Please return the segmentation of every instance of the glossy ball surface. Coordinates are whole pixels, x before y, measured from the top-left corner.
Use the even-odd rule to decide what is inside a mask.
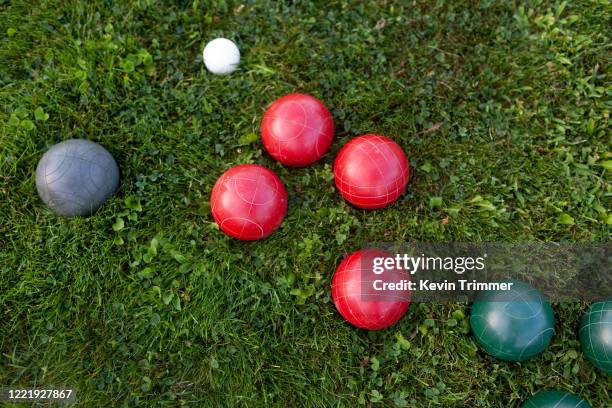
[[[336,186],[344,198],[354,206],[365,209],[376,209],[385,207],[396,201],[405,190],[409,179],[409,164],[405,154],[399,145],[387,137],[371,134],[367,134],[352,139],[341,149],[334,163],[334,173]]]
[[[563,391],[540,391],[527,400],[522,406],[522,408],[591,408],[591,405],[587,401],[576,395]]]
[[[346,257],[337,268],[332,280],[332,296],[335,306],[342,317],[355,327],[370,330],[379,330],[391,326],[401,319],[408,309],[410,304],[410,291],[406,290],[390,295],[388,291],[381,295],[381,301],[374,301],[369,298],[364,299],[363,273],[366,277],[371,274],[372,266],[371,260],[375,256],[390,256],[384,251],[374,249],[358,250]],[[394,274],[387,271],[383,274],[377,276],[389,282],[396,281],[407,276],[403,273]]]
[[[554,330],[554,317],[552,308],[542,293],[525,283],[515,281],[510,291],[486,291],[479,294],[472,307],[470,321],[473,333],[476,339],[486,352],[499,359],[509,361],[523,361],[535,356],[543,351],[551,341]]]
[[[242,240],[255,240],[267,237],[280,226],[287,210],[287,194],[280,178],[272,171],[262,166],[251,164],[242,164],[234,167],[226,171],[217,181],[213,188],[211,198],[211,211],[216,222],[221,230],[232,237]]]
[[[329,111],[321,101],[309,95],[303,94],[290,94],[282,97],[273,102],[264,114],[261,124],[262,141],[266,150],[273,158],[287,166],[298,167],[306,166],[320,159],[328,150],[332,142],[334,134],[334,126],[332,117]]]
[[[96,211],[118,188],[120,175],[118,166],[112,155],[102,146],[92,141],[80,139],[69,139],[53,146],[41,157],[36,170],[36,185],[38,193],[42,200],[52,210],[56,213],[68,217],[89,215]]]
[[[206,67],[212,74],[228,74],[234,71],[238,67],[240,60],[240,51],[234,42],[225,38],[217,38],[209,42],[208,42],[203,51],[203,60]]]
[[[581,320],[581,324],[579,334],[582,350],[585,356],[598,368],[608,374],[612,374],[612,299],[604,301],[593,303]]]

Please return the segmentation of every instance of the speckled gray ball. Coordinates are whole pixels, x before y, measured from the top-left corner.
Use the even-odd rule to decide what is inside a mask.
[[[36,185],[40,198],[55,212],[66,217],[89,215],[96,211],[116,190],[119,184],[119,169],[112,155],[102,146],[94,142],[81,139],[70,139],[52,146],[42,157],[38,164],[36,171]]]

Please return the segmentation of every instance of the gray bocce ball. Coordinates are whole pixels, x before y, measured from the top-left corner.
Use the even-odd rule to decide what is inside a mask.
[[[89,215],[96,211],[116,190],[119,184],[119,168],[112,155],[102,146],[94,142],[81,139],[70,139],[52,146],[42,157],[38,164],[36,171],[36,185],[40,198],[55,212],[66,217]]]

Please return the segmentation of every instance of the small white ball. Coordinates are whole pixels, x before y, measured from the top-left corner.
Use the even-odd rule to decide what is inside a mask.
[[[240,60],[240,52],[235,43],[228,39],[224,38],[216,38],[208,43],[203,50],[203,58],[205,65],[209,71],[215,74],[228,74],[234,71],[238,67]]]

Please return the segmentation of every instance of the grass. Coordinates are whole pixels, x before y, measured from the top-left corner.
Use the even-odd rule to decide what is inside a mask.
[[[602,242],[610,241],[610,127],[610,6],[608,1],[510,1],[328,2],[96,1],[0,1],[0,384],[13,386],[64,385],[78,388],[78,406],[300,406],[515,407],[541,388],[561,388],[583,395],[595,407],[611,406],[612,383],[581,354],[576,329],[585,304],[556,304],[557,327],[551,346],[539,357],[519,365],[487,357],[469,334],[466,304],[414,304],[399,325],[377,333],[350,328],[338,315],[330,298],[331,275],[343,256],[370,241],[527,241]],[[36,194],[33,170],[45,149],[67,138],[85,138],[100,142],[114,154],[123,173],[119,193],[91,218],[61,219],[46,209]],[[231,165],[248,162],[260,163],[278,172],[289,193],[289,212],[280,229],[266,240],[250,243],[234,241],[217,230],[209,210],[209,195],[216,178]],[[332,162],[340,147],[352,137],[365,132],[380,132],[399,142],[409,154],[412,176],[407,193],[393,207],[371,213],[347,206],[333,186]],[[288,92],[308,92],[324,100],[335,118],[336,140],[323,160],[305,169],[287,169],[274,162],[262,149],[257,130],[267,103]],[[213,76],[205,71],[200,54],[206,41],[219,35],[235,39],[244,54],[240,70],[229,76]]]

